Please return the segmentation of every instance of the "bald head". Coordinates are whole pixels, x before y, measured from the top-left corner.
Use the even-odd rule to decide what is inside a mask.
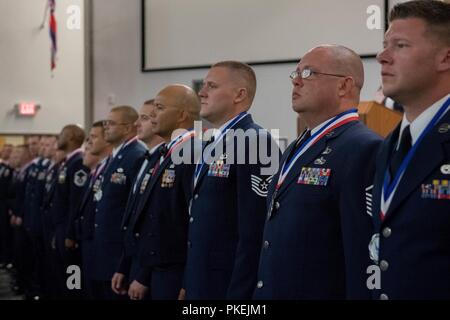
[[[85,139],[85,132],[80,126],[72,124],[73,125],[68,125],[63,128],[58,138],[58,149],[68,152],[80,148],[83,143]]]
[[[364,69],[362,61],[359,55],[352,50],[346,47],[338,45],[322,45],[317,47],[310,50],[310,52],[317,51],[315,52],[320,52],[327,56],[329,63],[329,68],[333,73],[352,77],[354,81],[355,87],[360,91],[364,84]]]
[[[190,118],[194,121],[199,119],[200,105],[199,99],[197,95],[193,89],[185,85],[178,84],[174,84],[166,87],[158,93],[159,96],[163,95],[168,98],[169,104],[182,110],[186,111]]]
[[[310,50],[304,55],[297,66],[297,76],[292,78],[293,89],[292,96],[293,110],[302,115],[309,128],[313,128],[324,121],[333,117],[340,113],[358,106],[359,102],[361,89],[364,81],[364,72],[362,62],[359,56],[351,50],[345,47],[337,45],[321,45]],[[312,72],[301,75],[305,69]]]

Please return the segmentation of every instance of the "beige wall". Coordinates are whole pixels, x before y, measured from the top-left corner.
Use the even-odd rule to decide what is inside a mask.
[[[24,144],[25,140],[24,136],[21,136],[9,135],[7,136],[0,136],[0,148],[5,144],[11,144],[15,146],[18,145]]]

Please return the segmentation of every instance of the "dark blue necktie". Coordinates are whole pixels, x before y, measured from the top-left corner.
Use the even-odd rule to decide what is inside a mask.
[[[411,142],[412,140],[410,131],[410,127],[409,125],[404,128],[400,140],[400,144],[398,150],[395,151],[391,159],[390,169],[391,177],[395,177],[395,176],[403,161],[405,157],[409,151],[411,147]]]

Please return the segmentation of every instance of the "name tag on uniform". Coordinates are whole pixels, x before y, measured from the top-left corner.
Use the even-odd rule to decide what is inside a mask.
[[[163,174],[161,183],[161,187],[164,188],[172,188],[174,184],[176,175],[175,172],[175,170],[170,169],[166,169]]]
[[[320,186],[327,186],[329,179],[331,175],[331,169],[325,168],[319,168],[303,167],[301,171],[300,175],[298,179],[297,184],[311,185]]]
[[[421,189],[422,192],[421,197],[424,199],[448,200],[450,200],[450,187],[449,182],[450,180],[433,180],[431,184],[422,184]]]
[[[225,164],[223,160],[222,159],[214,162],[209,166],[208,176],[214,177],[227,178],[229,177],[230,170],[230,166],[229,164]]]

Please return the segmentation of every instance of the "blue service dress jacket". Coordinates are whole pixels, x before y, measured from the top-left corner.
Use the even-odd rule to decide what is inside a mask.
[[[245,143],[239,143],[238,133],[235,137],[220,139],[211,146],[222,144],[221,154],[214,154],[214,161],[204,165],[199,173],[198,179],[193,191],[189,221],[188,246],[188,254],[184,280],[184,287],[186,291],[186,299],[196,300],[203,299],[217,300],[226,299],[250,299],[256,283],[256,275],[261,243],[262,233],[267,210],[266,205],[267,188],[274,172],[269,174],[262,169],[271,165],[263,162],[258,155],[263,145],[269,158],[274,157],[278,162],[280,155],[279,149],[272,139],[269,133],[253,122],[252,115],[248,114],[232,128],[247,133],[249,138],[245,139]],[[244,157],[244,161],[238,162],[239,157]]]
[[[142,157],[146,150],[145,146],[136,139],[123,147],[115,157],[111,157],[101,175],[103,181],[99,189],[94,196],[95,201],[94,226],[94,231],[92,243],[92,261],[88,264],[92,266],[92,279],[99,281],[110,281],[117,268],[123,249],[123,234],[121,228],[121,224],[125,210],[128,197],[133,182],[139,171]]]
[[[400,125],[387,138],[383,144],[377,160],[377,166],[374,185],[374,202],[373,209],[374,237],[379,237],[378,252],[371,255],[375,265],[379,266],[381,285],[379,290],[373,289],[373,299],[450,299],[450,139],[450,112],[448,111],[424,138],[417,149],[399,184],[390,206],[383,221],[380,216],[380,205],[384,174],[389,165],[391,154],[398,140]]]
[[[254,294],[254,299],[370,299],[370,292],[366,286],[366,270],[370,263],[366,253],[372,229],[370,215],[370,208],[366,204],[373,180],[375,155],[382,139],[358,121],[353,121],[331,131],[313,145],[297,160],[279,189],[275,192],[280,172],[275,175],[269,188],[267,220],[265,226],[258,272],[258,280]],[[286,150],[280,163],[283,164],[286,159],[294,151],[295,141]]]

